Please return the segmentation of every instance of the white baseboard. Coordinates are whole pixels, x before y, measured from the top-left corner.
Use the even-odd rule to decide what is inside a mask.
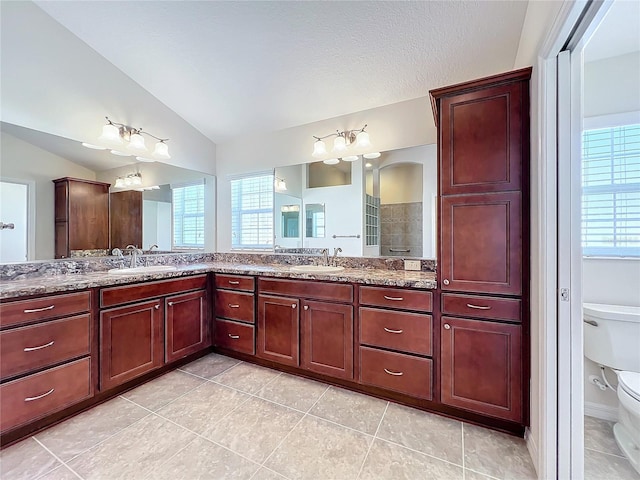
[[[610,421],[617,422],[618,420],[618,408],[607,405],[591,402],[585,402],[584,411],[585,415],[596,418]]]
[[[538,477],[540,477],[538,463],[539,459],[538,454],[538,448],[536,444],[535,440],[529,428],[526,428],[524,437],[526,444],[528,450],[532,460],[533,465]]]

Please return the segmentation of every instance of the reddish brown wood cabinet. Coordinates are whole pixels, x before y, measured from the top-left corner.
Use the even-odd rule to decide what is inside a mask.
[[[110,249],[109,226],[109,190],[110,184],[66,177],[54,180],[55,186],[55,258],[69,258],[73,250],[106,250]]]
[[[257,356],[266,359],[293,366],[299,366],[299,313],[300,301],[296,299],[266,295],[258,295],[258,321]]]
[[[142,233],[143,193],[139,191],[130,190],[110,194],[110,248],[117,248],[124,249],[129,245],[134,245],[141,248],[150,247],[150,245],[142,246]]]
[[[210,316],[208,312],[207,292],[202,290],[179,295],[175,295],[165,298],[165,361],[169,363],[204,349],[211,345],[210,324]]]
[[[439,248],[438,259],[442,313],[440,335],[441,400],[443,404],[526,425],[528,421],[528,358],[526,344],[529,326],[528,301],[529,274],[528,261],[529,189],[527,184],[529,164],[529,84],[531,68],[430,91],[435,119],[438,128],[439,182]],[[487,297],[487,293],[505,297]]]
[[[215,274],[215,311],[214,334],[214,344],[223,348],[253,355],[255,351],[255,278],[248,276]]]

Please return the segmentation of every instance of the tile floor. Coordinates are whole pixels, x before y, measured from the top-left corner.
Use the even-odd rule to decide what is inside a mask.
[[[535,474],[524,440],[366,396],[237,361],[220,355],[212,354],[169,373],[0,452],[0,475],[3,480],[28,479],[58,480],[87,479],[242,479],[265,480],[300,479],[338,480],[359,479],[459,479],[463,480],[510,479],[533,479]]]
[[[620,450],[617,445],[613,433],[613,422],[585,416],[584,420],[585,424],[585,480],[640,480],[640,475],[636,472]]]

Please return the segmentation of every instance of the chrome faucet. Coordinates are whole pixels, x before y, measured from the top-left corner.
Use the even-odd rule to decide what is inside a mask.
[[[325,266],[329,266],[329,260],[328,256],[329,254],[329,250],[328,248],[324,248],[321,252],[322,252],[324,264]]]
[[[334,254],[333,252],[332,262],[333,266],[337,266],[337,257],[338,253],[342,252],[342,249],[339,247],[335,248],[334,249]]]
[[[130,268],[135,268],[137,264],[137,255],[144,253],[136,246],[132,245],[128,245],[125,249],[126,251],[130,251],[131,262],[130,263]]]
[[[152,244],[154,245],[151,245],[147,251],[148,254],[152,253],[152,251],[154,248],[159,249],[159,246],[156,244]]]
[[[124,268],[124,256],[122,250],[118,248],[114,248],[112,251],[112,255],[116,256],[118,258],[120,265],[121,268]]]

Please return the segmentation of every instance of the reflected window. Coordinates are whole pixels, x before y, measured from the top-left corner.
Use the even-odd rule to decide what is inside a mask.
[[[172,187],[172,211],[173,233],[173,249],[204,248],[204,183],[176,187]]]
[[[274,190],[274,174],[263,174],[236,178],[231,181],[232,233],[232,249],[271,249],[273,244],[273,212]]]

